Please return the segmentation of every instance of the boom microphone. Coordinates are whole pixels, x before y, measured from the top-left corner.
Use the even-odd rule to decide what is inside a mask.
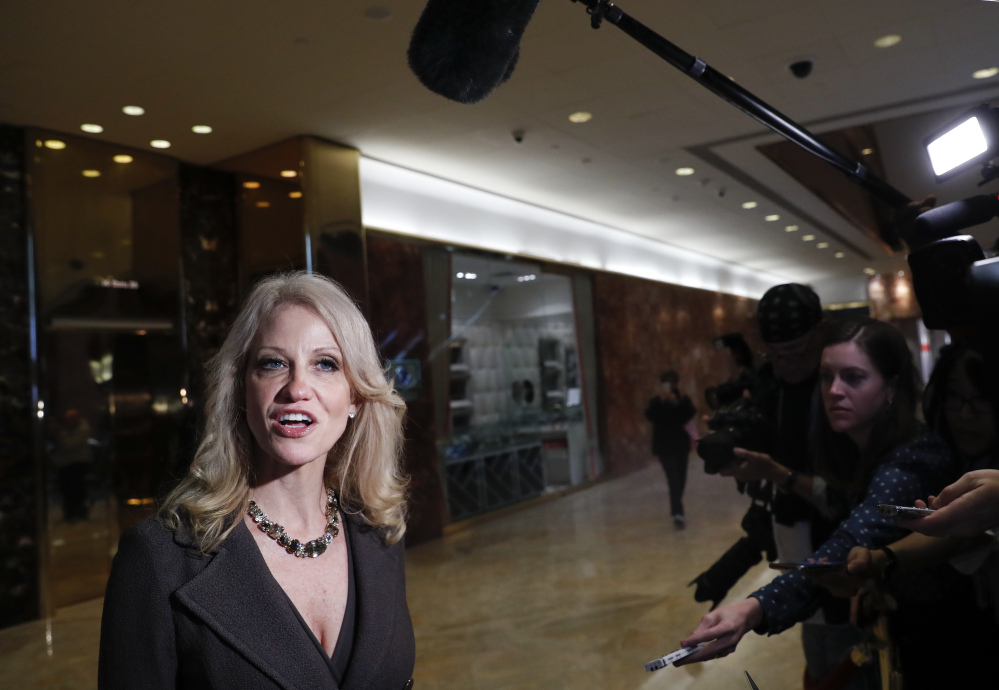
[[[467,104],[479,102],[510,77],[518,59],[521,38],[540,0],[429,0],[413,32],[408,52],[408,59],[411,70],[428,89],[451,100]]]

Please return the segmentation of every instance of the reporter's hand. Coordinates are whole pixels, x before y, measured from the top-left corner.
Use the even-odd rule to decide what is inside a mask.
[[[880,577],[885,565],[883,551],[872,551],[863,547],[854,547],[849,553],[845,571],[820,572],[816,571],[802,571],[805,575],[821,586],[830,591],[834,596],[842,598],[851,598],[860,592],[868,591],[871,587],[871,582]]]
[[[755,481],[764,480],[775,481],[779,476],[786,474],[786,470],[767,454],[754,452],[740,448],[734,448],[734,454],[738,462],[723,469],[718,473],[722,476],[735,478],[739,481]]]
[[[673,665],[680,666],[726,656],[735,650],[736,646],[745,634],[757,626],[763,619],[762,607],[756,598],[751,597],[746,600],[723,606],[705,615],[693,633],[681,642],[682,647],[695,646],[704,642],[715,641]]]
[[[965,474],[955,482],[942,490],[939,496],[931,496],[929,502],[916,501],[917,507],[929,507],[937,511],[925,517],[896,521],[904,528],[930,536],[973,536],[999,526],[999,470],[977,470]]]

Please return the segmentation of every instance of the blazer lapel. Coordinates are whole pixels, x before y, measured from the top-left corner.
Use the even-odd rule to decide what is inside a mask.
[[[335,687],[328,667],[296,616],[288,599],[271,574],[248,528],[241,520],[209,564],[196,576],[176,592],[178,600],[252,664],[286,690],[303,690],[317,687],[317,679],[329,679],[329,687]]]
[[[350,530],[350,545],[353,562],[356,609],[354,644],[349,665],[341,685],[342,690],[360,689],[372,687],[383,658],[391,649],[397,611],[398,572],[402,565],[397,562],[402,556],[402,549],[390,549],[385,546],[380,531],[372,528],[357,515],[345,514],[344,526]]]

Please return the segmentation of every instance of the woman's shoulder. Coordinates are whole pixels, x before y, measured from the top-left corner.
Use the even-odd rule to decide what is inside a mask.
[[[885,465],[897,465],[914,464],[944,468],[949,468],[954,465],[954,458],[953,451],[942,436],[924,424],[920,424],[914,437],[891,451],[886,460]]]

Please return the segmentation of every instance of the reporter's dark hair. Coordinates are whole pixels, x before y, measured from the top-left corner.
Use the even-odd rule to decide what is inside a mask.
[[[870,318],[862,318],[831,322],[825,333],[823,349],[834,345],[852,342],[865,353],[884,380],[894,384],[894,395],[878,414],[866,447],[862,452],[847,435],[833,431],[821,403],[815,406],[816,418],[813,424],[812,442],[817,469],[827,480],[854,490],[863,490],[877,467],[891,451],[913,439],[918,433],[919,424],[915,415],[920,389],[919,379],[910,351],[903,335],[890,324]]]
[[[938,359],[924,393],[923,400],[923,415],[928,425],[940,434],[952,448],[956,448],[953,436],[944,413],[944,406],[947,395],[947,384],[956,366],[964,366],[968,380],[982,398],[991,399],[986,384],[988,380],[985,368],[985,362],[982,354],[984,350],[976,335],[948,345],[941,349]],[[993,407],[993,415],[999,429],[999,416]]]

